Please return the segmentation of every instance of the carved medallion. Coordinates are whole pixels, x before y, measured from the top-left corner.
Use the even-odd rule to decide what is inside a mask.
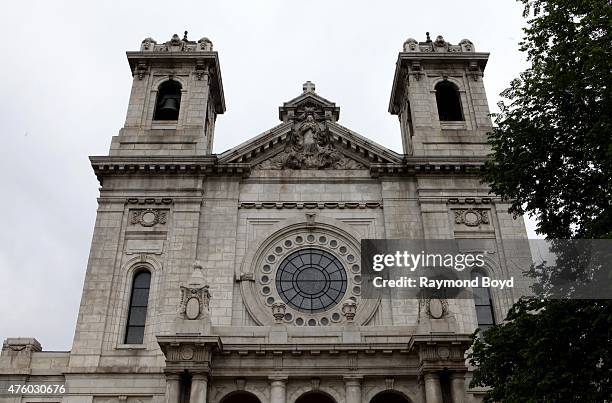
[[[187,300],[187,301],[185,309],[185,315],[187,319],[193,320],[197,319],[200,313],[200,302],[197,297],[192,297]]]
[[[478,226],[482,224],[489,224],[489,220],[488,211],[480,209],[463,209],[454,211],[455,219],[455,224],[463,224],[467,226],[474,227]]]
[[[204,284],[203,279],[202,268],[200,264],[196,262],[192,276],[186,284],[180,286],[181,296],[179,308],[179,317],[189,320],[196,320],[208,315],[209,309],[210,294],[208,285]]]
[[[437,351],[438,356],[442,359],[448,359],[450,356],[450,350],[446,347],[442,346],[444,347],[439,347]]]
[[[183,360],[190,360],[192,359],[194,355],[194,351],[193,347],[186,345],[188,346],[182,346],[180,352],[180,358]]]
[[[167,210],[153,209],[139,209],[135,210],[130,210],[130,223],[133,225],[139,224],[145,227],[151,227],[157,224],[165,224],[167,220]]]
[[[425,311],[430,318],[435,319],[440,319],[448,314],[448,301],[445,299],[432,297],[434,298],[427,298],[421,301],[424,305]]]

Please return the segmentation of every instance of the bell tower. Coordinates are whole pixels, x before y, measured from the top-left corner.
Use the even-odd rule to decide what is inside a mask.
[[[398,57],[389,108],[390,113],[399,117],[404,153],[413,156],[462,156],[483,157],[488,154],[487,134],[492,128],[483,80],[483,74],[489,54],[475,51],[474,45],[467,39],[462,40],[456,45],[452,45],[439,35],[433,42],[427,32],[427,39],[423,43],[411,38],[406,40]]]
[[[205,155],[212,153],[215,121],[218,114],[224,113],[225,106],[218,54],[214,52],[212,42],[207,38],[202,38],[196,42],[188,40],[186,31],[182,39],[175,33],[169,41],[159,44],[153,38],[147,38],[142,41],[139,51],[128,51],[127,56],[133,77],[133,81],[125,124],[117,136],[112,138],[110,156],[140,156],[144,155],[169,156]]]

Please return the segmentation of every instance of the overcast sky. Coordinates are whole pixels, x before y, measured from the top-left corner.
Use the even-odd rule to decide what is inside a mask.
[[[107,154],[111,138],[123,125],[132,78],[124,51],[139,49],[140,42],[149,35],[161,43],[188,29],[191,41],[207,35],[219,53],[227,111],[217,119],[214,150],[219,153],[278,124],[278,106],[301,93],[301,84],[307,80],[313,81],[319,94],[341,106],[340,123],[383,145],[402,152],[398,120],[387,111],[397,54],[408,37],[424,40],[428,30],[433,38],[440,33],[453,45],[468,37],[478,50],[492,52],[484,77],[490,105],[494,111],[500,93],[525,65],[518,48],[523,23],[520,4],[511,0],[453,1],[289,1],[121,1],[10,1],[3,8],[0,48],[2,142],[0,146],[1,213],[0,246],[0,337],[36,337],[46,350],[70,350],[95,217],[98,186],[87,156]]]

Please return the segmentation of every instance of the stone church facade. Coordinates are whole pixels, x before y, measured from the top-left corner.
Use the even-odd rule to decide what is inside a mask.
[[[369,299],[362,297],[360,239],[428,239],[483,238],[493,240],[526,238],[524,223],[507,214],[508,203],[492,195],[477,175],[489,151],[485,134],[492,128],[482,78],[489,54],[477,52],[469,39],[453,46],[442,38],[406,41],[398,57],[388,112],[399,117],[403,155],[385,148],[339,124],[341,107],[319,95],[311,81],[304,84],[301,93],[278,108],[280,124],[221,155],[212,153],[216,116],[226,111],[218,55],[206,37],[196,42],[175,35],[164,44],[147,37],[139,50],[126,53],[134,77],[125,125],[112,140],[109,155],[90,158],[101,187],[98,210],[73,345],[69,352],[45,352],[35,338],[7,338],[0,357],[1,384],[63,384],[64,394],[0,395],[0,402],[122,403],[343,402],[349,403],[412,402],[479,402],[482,391],[469,389],[470,369],[463,358],[473,330],[501,320],[518,295],[511,290],[487,291],[485,301]],[[487,261],[487,273],[507,279],[514,269],[493,258]]]

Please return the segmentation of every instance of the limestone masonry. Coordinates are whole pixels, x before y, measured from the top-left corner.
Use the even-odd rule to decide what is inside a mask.
[[[126,403],[214,403],[259,402],[286,403],[479,402],[483,391],[469,389],[470,369],[463,358],[473,331],[499,322],[519,296],[514,289],[479,289],[474,300],[362,298],[360,239],[487,239],[495,253],[487,255],[484,269],[471,275],[526,282],[502,256],[525,257],[524,251],[504,250],[501,239],[526,239],[524,224],[507,213],[508,203],[491,194],[477,174],[489,152],[486,133],[492,129],[483,81],[488,53],[478,52],[467,38],[453,46],[440,36],[421,42],[408,38],[398,56],[388,112],[398,116],[404,154],[398,154],[341,125],[339,106],[319,94],[308,80],[295,97],[278,107],[280,124],[221,154],[212,154],[216,117],[226,111],[219,58],[210,39],[188,40],[186,34],[162,43],[146,37],[139,50],[127,52],[133,83],[124,127],[113,137],[108,155],[89,158],[101,186],[91,249],[72,349],[66,352],[45,352],[34,337],[6,338],[0,358],[0,385],[65,384],[64,394],[0,394],[0,402]]]

